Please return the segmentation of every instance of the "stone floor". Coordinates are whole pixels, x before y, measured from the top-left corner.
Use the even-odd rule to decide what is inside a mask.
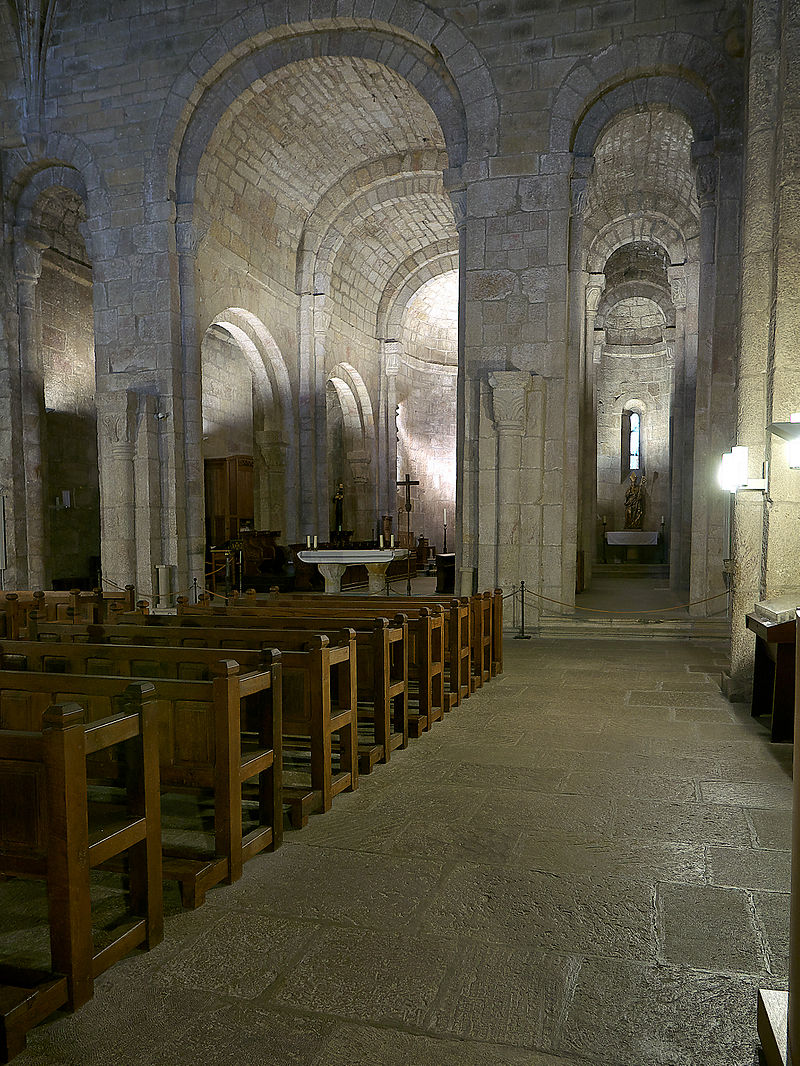
[[[505,673],[368,778],[302,831],[290,833],[281,851],[252,860],[238,885],[216,889],[197,913],[171,913],[162,946],[127,960],[98,980],[95,999],[73,1016],[62,1015],[33,1031],[18,1066],[186,1064],[293,1066],[749,1066],[755,1061],[757,988],[786,986],[789,865],[790,748],[770,745],[763,727],[721,697],[715,680],[724,662],[724,646],[681,641],[518,641],[508,638]]]

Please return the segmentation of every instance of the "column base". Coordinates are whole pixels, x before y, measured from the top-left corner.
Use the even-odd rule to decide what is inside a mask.
[[[757,1030],[762,1050],[767,1066],[787,1066],[788,1058],[787,1044],[788,992],[764,989],[760,989],[758,995],[757,1018]]]

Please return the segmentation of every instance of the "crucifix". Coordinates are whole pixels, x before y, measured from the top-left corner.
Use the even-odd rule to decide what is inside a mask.
[[[404,479],[397,482],[397,487],[405,487],[406,498],[405,509],[407,516],[407,544],[408,554],[407,559],[408,563],[407,570],[407,588],[406,595],[411,596],[411,549],[410,526],[410,516],[412,508],[411,503],[411,485],[419,485],[419,481],[411,479],[407,472]]]

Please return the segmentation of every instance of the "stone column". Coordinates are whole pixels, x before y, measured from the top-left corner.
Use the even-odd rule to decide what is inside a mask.
[[[673,352],[673,374],[670,447],[671,471],[671,490],[669,546],[670,584],[675,590],[688,587],[689,567],[690,501],[686,501],[684,449],[687,432],[691,433],[691,424],[687,427],[685,364],[686,308],[687,290],[684,266],[669,266],[668,271],[673,305],[675,309],[675,336]]]
[[[595,294],[590,297],[587,287],[588,276],[584,268],[585,252],[583,245],[584,214],[589,180],[594,167],[594,157],[577,155],[574,160],[570,182],[570,213],[568,263],[569,273],[569,328],[568,345],[571,355],[568,361],[570,366],[568,408],[577,412],[577,434],[575,464],[579,472],[580,490],[577,499],[567,506],[576,507],[577,534],[576,538],[577,550],[583,554],[585,582],[590,583],[596,524],[596,431],[594,421],[594,391],[591,371],[594,340],[589,341],[589,305]],[[602,291],[602,285],[596,293],[597,302]],[[594,313],[591,317],[592,333],[594,326]],[[566,515],[567,524],[572,519]]]
[[[520,567],[525,565],[521,557],[520,545],[522,541],[520,502],[522,458],[522,439],[525,431],[527,394],[531,384],[531,373],[523,371],[498,371],[490,374],[488,379],[492,392],[492,411],[497,440],[497,493],[495,538],[496,548],[496,569],[493,582],[507,593],[520,579]]]
[[[712,141],[694,142],[692,148],[695,170],[697,196],[700,209],[700,252],[698,306],[698,336],[693,435],[691,555],[689,594],[692,601],[700,601],[709,595],[712,575],[708,573],[709,514],[712,506],[711,493],[716,489],[709,475],[709,453],[711,436],[712,384],[716,287],[717,201],[718,192],[719,162]],[[710,604],[699,602],[689,610],[692,615],[707,615]]]
[[[355,499],[353,519],[354,539],[359,540],[369,539],[371,533],[374,495],[372,491],[372,456],[368,451],[359,449],[349,453],[347,458]]]
[[[597,421],[596,368],[601,355],[595,344],[595,327],[598,308],[605,285],[605,274],[596,273],[589,275],[585,291],[585,317],[583,341],[582,426],[581,476],[582,494],[582,540],[584,557],[586,588],[590,584],[591,568],[597,542]]]
[[[385,341],[384,346],[384,369],[386,386],[385,439],[385,466],[381,468],[384,484],[380,486],[379,498],[381,499],[382,514],[394,515],[396,510],[397,489],[396,484],[398,476],[397,463],[397,380],[399,372],[401,345],[399,341]]]
[[[452,202],[454,217],[459,239],[458,356],[456,464],[456,508],[453,544],[456,552],[456,594],[469,596],[477,589],[478,575],[478,499],[479,469],[478,448],[480,404],[480,382],[476,375],[469,376],[466,358],[466,271],[467,249],[467,190],[459,169],[444,171],[444,183]]]
[[[300,492],[299,529],[327,530],[329,526],[326,453],[327,449],[325,391],[325,347],[327,328],[324,294],[303,294],[300,298],[299,325],[299,415],[298,419]]]
[[[179,204],[176,223],[176,242],[180,296],[182,365],[181,371],[183,454],[185,487],[184,514],[188,575],[182,574],[179,566],[179,581],[185,578],[188,585],[193,578],[203,579],[205,566],[205,552],[204,467],[202,449],[202,374],[201,349],[198,333],[196,309],[196,263],[198,247],[210,227],[210,218],[199,213],[199,208],[192,204]],[[173,426],[175,433],[179,432],[179,427]]]
[[[771,317],[775,288],[776,157],[775,148],[775,122],[779,112],[780,0],[754,0],[753,7],[748,88],[745,170],[741,229],[742,269],[737,388],[738,414],[735,444],[748,446],[753,457],[766,455],[767,393],[772,323]],[[753,634],[746,629],[745,614],[764,596],[763,548],[767,518],[765,497],[758,492],[740,492],[735,495],[734,512],[733,592],[731,626],[731,675],[729,691],[746,691],[751,682],[753,662]]]
[[[128,583],[141,585],[145,578],[144,574],[137,575],[137,560],[134,463],[139,397],[134,391],[119,390],[100,393],[96,396],[98,435],[100,498],[101,559],[103,576],[123,587]]]
[[[257,430],[253,436],[261,459],[259,474],[260,497],[255,501],[256,506],[255,519],[257,529],[281,529],[283,538],[287,538],[286,519],[287,515],[285,486],[286,482],[286,462],[288,443],[283,437],[281,431],[271,430]]]
[[[46,540],[47,518],[44,495],[46,476],[45,450],[43,446],[44,428],[44,387],[40,337],[40,325],[36,301],[37,284],[42,270],[42,249],[24,241],[21,235],[17,235],[14,250],[14,266],[17,289],[19,358],[19,389],[22,432],[22,473],[24,480],[24,537],[27,568],[26,582],[29,588],[42,589],[48,587],[47,546]]]

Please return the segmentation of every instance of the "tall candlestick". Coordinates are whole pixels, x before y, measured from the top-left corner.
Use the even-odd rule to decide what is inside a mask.
[[[443,523],[446,527],[447,523],[447,511],[448,510],[444,509],[443,516]]]

